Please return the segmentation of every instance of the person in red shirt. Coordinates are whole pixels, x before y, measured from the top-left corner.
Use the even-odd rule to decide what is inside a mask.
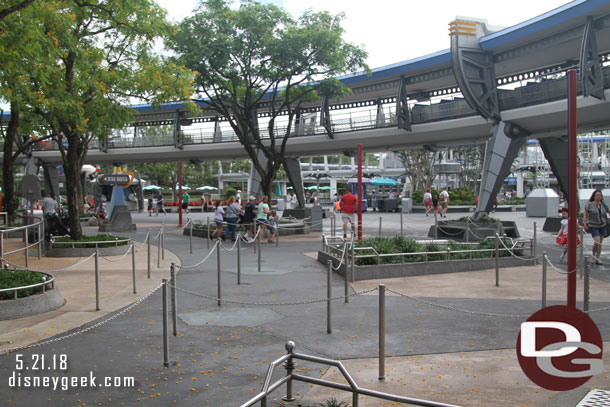
[[[356,234],[355,233],[355,215],[357,200],[356,196],[349,192],[343,194],[340,201],[340,205],[342,213],[343,227],[344,233],[343,238],[346,239],[347,237],[347,222],[351,223],[352,235]]]

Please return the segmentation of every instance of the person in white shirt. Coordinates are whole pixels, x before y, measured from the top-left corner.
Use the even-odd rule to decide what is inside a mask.
[[[425,212],[426,216],[429,216],[429,212],[432,208],[432,199],[431,188],[427,188],[427,189],[423,196],[423,202],[425,206]]]
[[[48,216],[52,215],[56,212],[57,208],[57,203],[53,198],[53,194],[48,192],[48,196],[44,198],[44,199],[42,204],[43,216]]]
[[[449,195],[449,194],[445,188],[440,194],[439,196],[439,200],[441,205],[441,217],[446,217],[446,212],[448,211]]]
[[[237,204],[241,206],[241,190],[237,190],[237,193],[235,197]]]

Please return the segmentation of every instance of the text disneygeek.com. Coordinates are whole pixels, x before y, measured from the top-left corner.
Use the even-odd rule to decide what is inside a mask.
[[[36,354],[27,355],[19,354],[15,354],[15,371],[9,376],[8,381],[9,387],[16,388],[51,388],[54,390],[61,390],[65,391],[71,388],[122,387],[135,387],[135,379],[131,376],[106,376],[99,379],[90,371],[88,376],[43,376],[22,374],[22,371],[42,372],[47,371],[66,371],[68,367],[67,355],[63,354],[48,356]]]

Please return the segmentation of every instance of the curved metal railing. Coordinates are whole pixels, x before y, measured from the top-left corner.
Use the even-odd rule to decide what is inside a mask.
[[[43,294],[46,291],[48,284],[52,290],[54,287],[54,277],[48,273],[44,273],[39,271],[34,272],[44,275],[44,280],[42,282],[25,286],[13,287],[2,289],[0,289],[0,293],[14,291],[14,299],[18,299],[18,291],[38,287],[42,287]],[[14,270],[6,270],[9,271],[16,271]]]

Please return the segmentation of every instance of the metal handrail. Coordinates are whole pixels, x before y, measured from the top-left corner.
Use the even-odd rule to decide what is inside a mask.
[[[267,396],[285,383],[287,387],[285,400],[294,400],[292,394],[292,381],[295,380],[341,390],[352,393],[352,407],[358,407],[358,395],[365,395],[385,400],[426,407],[458,407],[454,405],[437,402],[406,397],[377,391],[360,387],[351,376],[341,362],[336,360],[303,354],[294,352],[296,345],[291,340],[284,345],[288,353],[270,363],[262,389],[257,395],[240,406],[243,407],[250,407],[261,401],[261,407],[266,407]],[[299,374],[293,373],[295,366],[293,359],[297,359],[320,364],[336,367],[341,373],[348,384],[342,384]],[[271,381],[275,368],[283,363],[287,371],[287,374],[273,383]]]
[[[54,288],[54,276],[47,273],[44,273],[39,271],[35,271],[36,273],[40,273],[50,278],[42,282],[25,286],[13,287],[2,289],[0,289],[0,293],[14,291],[14,298],[17,299],[18,297],[17,293],[20,290],[42,286],[43,288],[43,292],[45,291],[45,287],[49,284],[51,284],[51,288]],[[10,270],[13,271],[15,270]]]
[[[0,230],[0,233],[9,233],[26,229],[36,226],[40,225],[44,220],[44,219],[37,216],[26,215],[29,217],[40,219],[39,220],[38,222],[27,225],[20,226],[11,228],[3,229]],[[2,213],[6,214],[6,212],[0,212],[0,216]]]
[[[98,248],[97,244],[104,244],[115,243],[115,247],[118,247],[119,243],[121,243],[121,246],[128,245],[132,240],[131,238],[121,239],[115,238],[114,242],[110,240],[102,241],[95,241],[77,242],[71,241],[73,242],[62,242],[52,239],[51,246],[56,245],[71,245],[73,249],[77,247],[74,246],[79,246],[79,248],[89,248],[85,246],[87,245],[95,244],[95,248]],[[89,247],[92,248],[94,247]]]

